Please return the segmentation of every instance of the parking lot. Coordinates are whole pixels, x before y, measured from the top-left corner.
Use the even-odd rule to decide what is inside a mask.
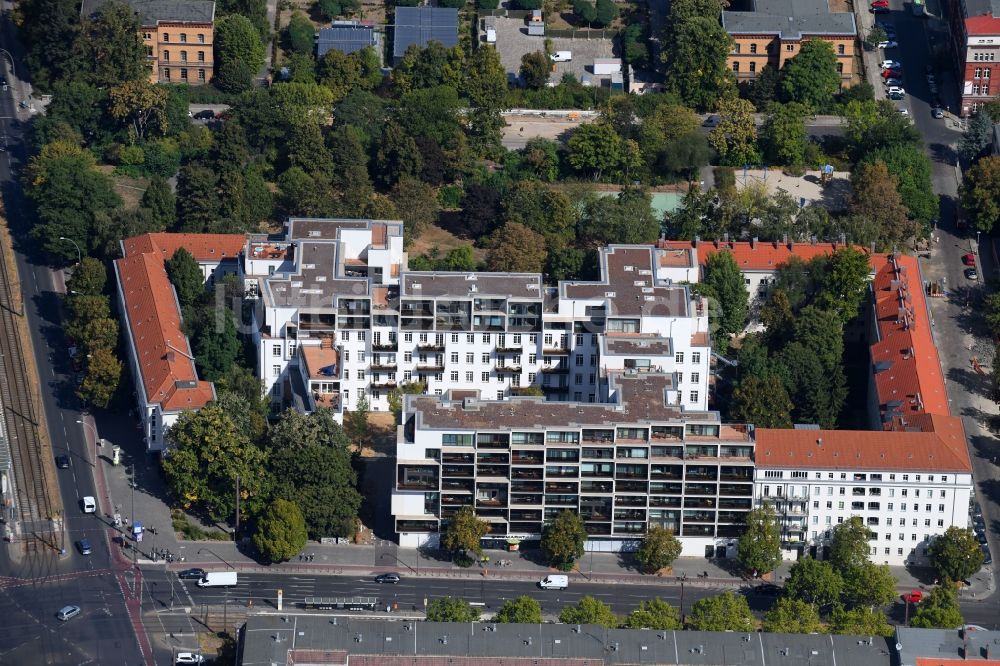
[[[496,17],[496,48],[509,79],[513,81],[518,77],[522,56],[528,53],[545,50],[546,37],[527,35],[527,23],[522,19]],[[571,51],[572,61],[555,63],[550,79],[550,83],[557,84],[565,73],[572,73],[579,81],[587,71],[592,72],[594,59],[613,57],[613,42],[609,39],[574,39],[554,37],[550,39],[553,51]]]

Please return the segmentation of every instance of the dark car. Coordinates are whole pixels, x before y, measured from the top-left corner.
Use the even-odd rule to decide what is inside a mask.
[[[890,8],[885,6],[872,6],[869,11],[874,14],[884,14],[890,12]]]
[[[382,584],[396,584],[401,581],[401,576],[396,573],[387,573],[385,574],[381,574],[375,577],[375,582]]]
[[[905,95],[898,93],[891,93],[887,95],[888,99],[892,100],[897,101],[903,100],[905,97]]]
[[[215,118],[215,113],[210,110],[203,110],[194,114],[193,117],[194,119],[203,120],[209,120]]]
[[[783,588],[777,585],[771,584],[764,584],[755,587],[754,592],[759,595],[769,597],[776,597],[782,595]]]
[[[69,468],[71,463],[69,456],[65,455],[56,455],[55,460],[56,466],[61,469],[65,469]]]
[[[178,572],[178,578],[185,580],[201,580],[205,575],[205,570],[200,568],[192,568]]]
[[[79,551],[82,555],[90,555],[93,553],[91,544],[88,539],[84,538],[76,541],[76,546]]]
[[[965,277],[970,280],[974,280],[978,279],[978,273],[975,268],[969,267],[964,272]]]
[[[988,546],[988,540],[985,532],[977,532],[975,535],[977,540],[981,546]]]
[[[988,565],[992,564],[992,558],[990,550],[988,546],[984,545],[982,547],[982,551],[984,555],[984,565]]]

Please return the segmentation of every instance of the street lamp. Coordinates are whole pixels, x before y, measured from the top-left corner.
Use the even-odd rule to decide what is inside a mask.
[[[67,241],[73,244],[76,250],[78,257],[78,264],[82,263],[82,255],[80,247],[75,241],[67,237],[60,236],[58,240]]]
[[[10,52],[4,49],[0,49],[0,53],[1,53],[7,57],[10,63],[11,72],[12,78],[16,79],[16,73],[15,69],[14,60]]]
[[[94,435],[95,442],[99,448],[103,446],[103,439],[99,437],[96,427],[82,419],[77,419],[76,423],[84,426],[92,431]]]

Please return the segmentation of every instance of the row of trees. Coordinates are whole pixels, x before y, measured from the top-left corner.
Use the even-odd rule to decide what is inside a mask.
[[[76,267],[67,283],[67,295],[64,302],[67,318],[64,328],[67,337],[72,340],[76,350],[73,362],[83,367],[83,375],[76,392],[84,403],[100,408],[107,408],[118,389],[123,367],[117,355],[119,340],[119,326],[111,311],[111,300],[107,292],[107,270],[101,261],[88,257],[84,257]]]

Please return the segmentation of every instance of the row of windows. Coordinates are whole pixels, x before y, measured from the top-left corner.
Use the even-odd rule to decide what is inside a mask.
[[[866,494],[870,496],[881,496],[883,488],[878,487],[852,487],[850,495],[855,496],[862,496]],[[789,496],[799,496],[804,497],[808,495],[809,486],[801,486],[797,493],[796,486],[789,486],[788,491]],[[908,497],[911,489],[915,497],[921,497],[921,488],[902,488],[899,493],[903,497]],[[774,497],[784,497],[785,491],[782,486],[776,486]],[[771,486],[766,484],[763,488],[763,497],[771,497]],[[842,486],[837,488],[837,494],[841,496],[847,495],[847,487]],[[896,488],[886,488],[887,497],[895,497]],[[822,494],[820,486],[814,486],[812,495],[818,496]],[[826,496],[832,496],[834,492],[834,486],[826,486]],[[923,489],[926,493],[925,497],[932,498],[934,494],[933,489]],[[946,490],[940,488],[939,497],[946,498]],[[814,508],[818,508],[819,503],[814,501]]]
[[[974,72],[974,79],[991,79],[991,68],[979,68],[977,67]]]
[[[171,61],[170,51],[164,50],[162,53],[162,60],[167,62]],[[180,62],[188,62],[188,51],[180,51]],[[197,51],[197,62],[205,62],[205,51]],[[152,56],[152,48],[147,48],[147,55]]]
[[[856,501],[851,503],[851,510],[856,511],[865,510],[865,503],[861,501]],[[872,511],[876,511],[880,510],[880,502],[867,502],[867,510]],[[836,508],[842,511],[845,507],[845,501],[839,501]],[[946,504],[938,504],[938,512],[944,512],[946,509]],[[832,501],[826,501],[826,509],[830,510],[834,509]],[[917,503],[912,504],[912,511],[919,511],[921,506]],[[894,503],[887,503],[887,511],[894,511]],[[924,505],[926,512],[932,512],[932,506],[930,503]],[[820,502],[814,500],[813,509],[820,509]],[[907,503],[901,503],[901,511],[907,511]],[[892,524],[892,519],[889,518],[887,524]],[[815,515],[813,518],[815,523]],[[901,522],[905,520],[901,518]]]
[[[197,43],[204,44],[205,42],[205,36],[203,33],[199,33],[195,36]],[[180,43],[188,43],[188,36],[185,32],[178,35]],[[171,37],[170,33],[162,33],[162,42],[168,43],[171,41]],[[150,33],[144,33],[144,39],[151,39],[152,37]]]
[[[850,479],[854,481],[862,481],[881,482],[885,476],[881,473],[873,473],[853,472]],[[784,479],[785,470],[764,470],[764,479]],[[930,474],[925,476],[928,482],[933,482],[937,479],[944,484],[950,479],[946,474],[938,477],[934,474]],[[808,478],[808,472],[802,471],[791,471],[790,475],[792,479],[803,478]],[[907,473],[899,475],[902,481],[907,482],[911,480],[911,475]],[[889,473],[887,477],[889,481],[897,481],[897,473]],[[917,482],[922,482],[924,474],[914,474],[913,479]],[[844,480],[848,479],[848,472],[839,472],[839,479]],[[814,472],[814,479],[824,479],[823,472]],[[826,479],[835,479],[835,472],[826,472]],[[820,486],[814,486],[814,493],[820,493]],[[828,494],[832,494],[832,491],[828,488]]]
[[[994,61],[996,58],[996,52],[978,52],[973,54],[973,61]]]
[[[989,84],[984,84],[981,86],[977,83],[972,84],[972,95],[977,95],[990,96],[990,88]]]
[[[732,71],[738,73],[741,71],[741,63],[738,61],[734,61],[732,64]],[[748,70],[751,74],[757,71],[756,62],[750,62]],[[839,74],[843,72],[843,63],[836,63],[836,70]]]
[[[758,54],[758,44],[752,42],[749,46],[749,54]],[[837,44],[836,49],[838,55],[845,55],[846,51],[846,48],[844,44]],[[734,45],[733,53],[737,54],[741,53],[741,44],[737,42]],[[790,52],[794,51],[795,45],[793,44],[786,44],[785,47],[786,52]],[[767,52],[771,51],[770,44],[766,48]]]
[[[166,81],[171,81],[173,78],[171,68],[163,68],[162,73],[162,79]],[[188,69],[186,68],[181,68],[178,70],[179,74],[179,80],[184,81],[189,80]],[[197,80],[203,82],[206,80],[206,69],[197,69]]]
[[[692,352],[691,357],[691,362],[694,364],[701,364],[701,352]],[[675,362],[682,365],[685,361],[685,352],[675,352]]]

